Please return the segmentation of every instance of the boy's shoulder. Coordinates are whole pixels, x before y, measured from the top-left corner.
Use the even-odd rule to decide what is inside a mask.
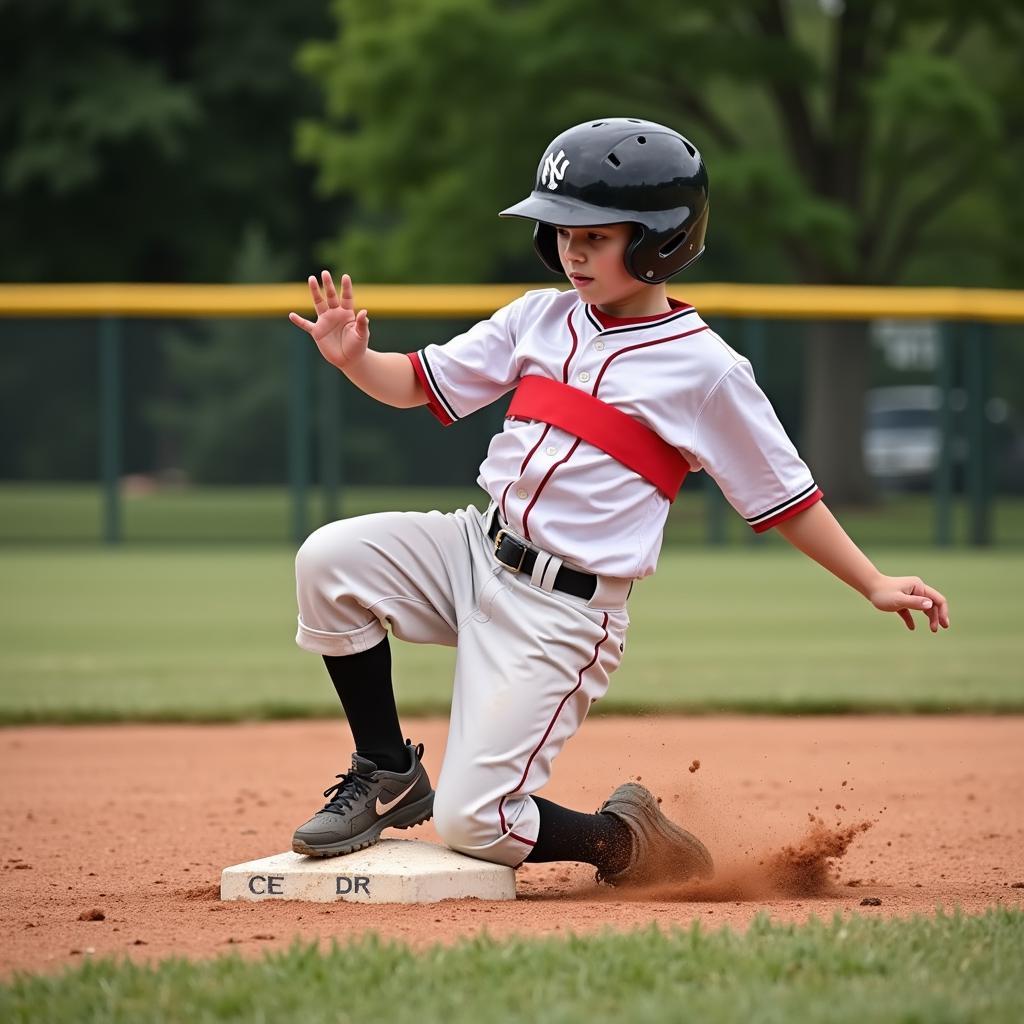
[[[696,307],[686,301],[672,298],[677,314],[671,324],[670,330],[662,329],[657,333],[668,333],[664,340],[674,344],[652,345],[651,354],[657,359],[664,360],[666,364],[674,364],[689,376],[696,376],[711,382],[716,382],[739,364],[747,363],[746,357],[732,348],[721,334],[704,318]]]
[[[737,364],[747,362],[746,357],[732,348],[724,338],[698,315],[695,319],[702,327],[686,340],[692,343],[685,348],[710,365],[719,368],[724,372]]]
[[[521,312],[528,312],[535,315],[554,310],[570,310],[579,302],[575,290],[563,290],[552,287],[551,288],[533,289],[527,291],[513,301],[512,305],[519,307]]]
[[[509,322],[522,321],[524,317],[536,318],[553,309],[570,309],[576,304],[577,299],[574,291],[563,291],[556,288],[530,289],[496,310],[491,316],[491,320]]]
[[[504,326],[513,338],[517,337],[526,329],[532,327],[545,331],[553,328],[555,324],[562,322],[576,305],[578,301],[574,290],[564,291],[554,288],[530,289],[496,311],[491,318],[491,322]]]

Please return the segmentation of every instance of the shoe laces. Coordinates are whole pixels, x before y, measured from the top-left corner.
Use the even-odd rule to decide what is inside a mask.
[[[340,814],[347,810],[351,810],[354,802],[358,797],[370,795],[371,775],[352,771],[335,776],[339,781],[325,790],[322,794],[328,798],[328,803],[323,807],[322,811]]]

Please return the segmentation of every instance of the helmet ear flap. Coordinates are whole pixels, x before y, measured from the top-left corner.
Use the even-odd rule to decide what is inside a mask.
[[[534,247],[538,255],[547,268],[558,275],[563,275],[563,270],[558,252],[556,231],[552,225],[536,221],[533,236]]]
[[[647,246],[642,244],[648,236],[648,230],[642,225],[637,225],[636,235],[624,254],[626,269],[634,278],[649,284],[662,283],[692,264],[703,254],[709,207],[705,206],[698,218],[689,226],[661,239],[651,231]]]
[[[627,246],[623,255],[623,260],[626,270],[632,277],[645,283],[654,283],[653,277],[645,276],[638,265],[636,258],[637,253],[645,239],[647,232],[643,224],[635,223],[633,238]]]

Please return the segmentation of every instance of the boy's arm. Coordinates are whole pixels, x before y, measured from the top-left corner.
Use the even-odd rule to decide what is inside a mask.
[[[378,352],[368,348],[359,360],[339,367],[349,380],[368,395],[385,404],[398,408],[410,408],[427,404],[428,398],[414,371],[412,362],[405,354],[394,352]]]
[[[369,334],[368,315],[365,309],[354,311],[351,277],[343,274],[341,293],[339,297],[329,271],[322,271],[322,286],[313,275],[307,280],[317,315],[315,324],[293,312],[289,314],[289,320],[312,337],[324,358],[340,370],[360,389],[380,402],[399,408],[409,408],[426,404],[428,399],[409,358],[401,353],[376,352],[368,348]]]
[[[919,610],[926,614],[932,633],[950,626],[947,600],[943,595],[917,577],[892,577],[881,574],[846,533],[823,502],[819,501],[811,507],[778,525],[776,529],[791,544],[863,595],[879,610],[898,612],[910,630],[915,628],[911,610]]]

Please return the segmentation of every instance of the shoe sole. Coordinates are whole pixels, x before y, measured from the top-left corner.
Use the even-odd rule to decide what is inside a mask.
[[[292,851],[304,856],[323,858],[343,855],[367,848],[377,843],[383,830],[389,828],[404,830],[426,822],[432,818],[434,793],[432,789],[428,795],[380,819],[367,830],[343,842],[320,846],[314,846],[293,838]]]

